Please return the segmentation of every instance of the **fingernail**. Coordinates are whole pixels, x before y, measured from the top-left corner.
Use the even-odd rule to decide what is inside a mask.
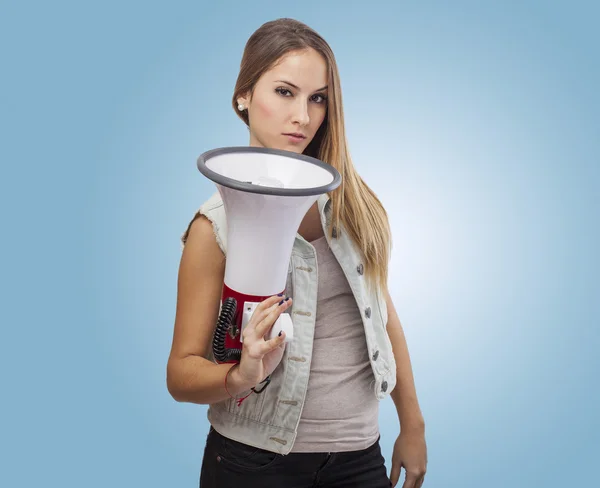
[[[278,334],[278,336],[281,336],[282,335],[282,331],[281,330]]]
[[[279,306],[280,305],[284,303],[284,300],[283,300],[279,302]]]
[[[288,301],[290,297],[288,297],[283,301]]]
[[[283,293],[281,293],[276,296],[282,297],[283,295]]]

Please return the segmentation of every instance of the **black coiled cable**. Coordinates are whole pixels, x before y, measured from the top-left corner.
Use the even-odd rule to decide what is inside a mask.
[[[242,350],[240,349],[225,349],[225,339],[229,328],[233,326],[237,305],[236,300],[232,297],[228,297],[224,302],[219,316],[213,338],[213,354],[216,360],[222,363],[232,361],[240,362]]]
[[[241,362],[242,349],[225,349],[225,339],[229,328],[233,326],[237,305],[236,300],[232,297],[228,297],[223,303],[213,338],[213,354],[216,360],[222,363],[232,361]],[[251,388],[254,393],[258,394],[262,393],[271,382],[271,376],[269,375],[260,383],[264,386],[259,390]]]

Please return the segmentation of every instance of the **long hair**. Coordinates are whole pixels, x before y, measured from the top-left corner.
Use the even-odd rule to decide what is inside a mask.
[[[252,93],[259,78],[270,69],[287,53],[312,48],[323,56],[327,64],[329,81],[327,113],[322,124],[303,153],[332,165],[341,174],[341,185],[330,193],[332,208],[332,222],[328,231],[333,238],[336,232],[348,232],[349,236],[363,255],[365,275],[370,283],[385,287],[388,276],[388,265],[391,248],[391,234],[387,214],[378,198],[358,174],[352,162],[347,145],[345,130],[341,86],[336,60],[328,43],[316,32],[308,26],[296,20],[284,18],[265,23],[249,37],[244,50],[232,100],[232,106],[236,114],[249,126],[248,112],[237,110],[237,100],[239,96]]]

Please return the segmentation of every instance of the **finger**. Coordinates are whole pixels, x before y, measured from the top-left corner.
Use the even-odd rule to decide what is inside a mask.
[[[259,303],[255,310],[253,315],[262,315],[263,319],[266,314],[267,314],[269,309],[271,309],[273,305],[278,303],[280,301],[285,298],[282,293],[282,296],[276,295],[267,298]],[[259,323],[259,319],[255,322]]]
[[[416,480],[417,482],[417,477],[414,475],[407,472],[406,473],[406,478],[402,488],[415,488]]]
[[[390,474],[390,480],[392,484],[392,486],[396,486],[399,480],[401,472],[401,465],[398,463],[394,464],[393,462],[392,467]]]
[[[255,330],[255,333],[258,338],[263,338],[271,328],[277,320],[283,311],[284,311],[292,304],[292,299],[288,297],[289,298],[281,300],[272,306],[268,311],[267,315],[263,318],[261,322],[257,323]]]
[[[286,335],[284,331],[281,331],[280,335],[277,336],[267,341],[263,341],[258,343],[257,347],[259,352],[260,357],[264,357],[265,355],[279,347],[280,347],[284,344]]]
[[[268,298],[259,303],[255,309],[247,325],[248,328],[253,328],[265,318],[268,314],[274,305],[275,305],[284,298],[282,296],[275,295]]]
[[[269,310],[269,312],[266,316],[261,322],[256,325],[255,331],[256,337],[263,338],[273,325],[284,310],[291,306],[292,301],[291,297],[286,300],[282,300],[274,305]]]
[[[424,477],[426,476],[422,475],[418,480],[416,484],[416,488],[421,488],[424,482]]]
[[[280,301],[275,300],[269,307],[257,313],[258,309],[256,310],[248,324],[244,329],[243,334],[244,342],[249,338],[254,341],[263,339],[265,334],[269,327],[269,324],[265,325],[264,322],[269,320],[272,313],[283,307],[286,302],[281,296],[276,298]],[[268,299],[264,302],[271,301],[271,299]],[[270,325],[277,319],[275,318]]]

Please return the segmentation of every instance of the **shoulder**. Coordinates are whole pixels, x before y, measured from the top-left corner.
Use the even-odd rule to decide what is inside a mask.
[[[181,237],[181,245],[185,247],[193,227],[197,227],[200,232],[205,232],[209,229],[224,254],[226,251],[226,235],[227,231],[225,210],[221,195],[217,192],[204,202],[196,212],[190,221]],[[200,216],[206,217],[199,220]]]

